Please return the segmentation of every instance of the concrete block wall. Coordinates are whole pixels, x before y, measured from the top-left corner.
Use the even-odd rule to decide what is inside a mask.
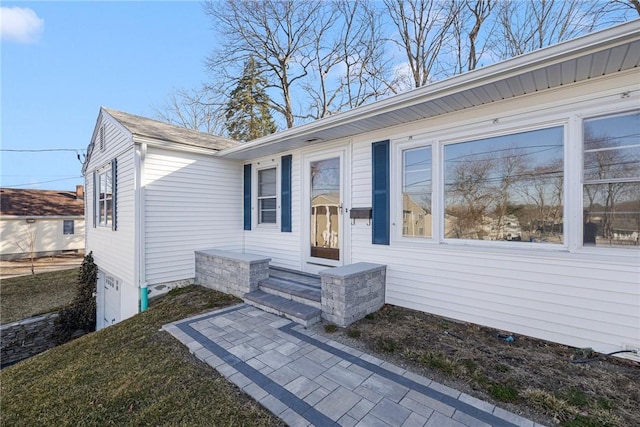
[[[268,278],[270,258],[257,255],[237,253],[222,250],[210,249],[195,252],[195,284],[209,288],[241,298],[247,293],[258,289],[259,282]]]
[[[3,367],[30,357],[54,347],[57,345],[56,339],[54,334],[55,328],[55,321],[58,316],[56,312],[43,315],[24,319],[14,322],[6,324],[0,326],[0,360]]]
[[[385,293],[386,269],[385,265],[361,262],[340,267],[319,271],[322,286],[321,295],[322,318],[341,327],[345,327],[382,307],[384,303]]]

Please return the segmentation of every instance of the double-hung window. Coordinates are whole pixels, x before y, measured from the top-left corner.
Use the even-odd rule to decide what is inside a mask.
[[[113,215],[113,190],[112,186],[113,182],[112,175],[112,168],[108,168],[98,173],[97,178],[97,204],[96,208],[97,220],[98,225],[107,227],[112,225]]]
[[[640,111],[590,119],[584,121],[583,126],[583,242],[584,246],[634,248],[639,250],[640,216]]]
[[[258,170],[258,193],[257,197],[258,201],[258,224],[276,224],[277,218],[277,168],[269,168]]]
[[[549,128],[444,145],[444,236],[448,239],[522,241],[562,244],[563,240],[563,188],[564,184],[563,159],[563,125]]]
[[[432,186],[432,175],[431,171],[432,157],[430,146],[408,149],[402,152],[403,165],[402,170],[402,237],[432,237],[432,208],[431,204]]]

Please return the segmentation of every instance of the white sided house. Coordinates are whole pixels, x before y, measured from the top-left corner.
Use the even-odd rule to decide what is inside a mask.
[[[168,291],[172,287],[194,283],[194,250],[215,246],[231,250],[242,250],[240,231],[243,219],[238,214],[242,207],[242,201],[237,195],[242,193],[242,163],[214,157],[219,150],[238,144],[227,139],[169,125],[137,116],[102,108],[99,114],[84,166],[87,200],[87,222],[86,245],[99,269],[97,296],[97,329],[130,317],[140,310],[139,301],[142,293],[152,296]]]
[[[58,255],[68,253],[82,253],[84,249],[84,231],[85,227],[84,204],[84,191],[82,185],[77,185],[75,191],[69,191],[26,189],[4,188],[0,189],[0,259],[7,260]]]
[[[102,109],[85,166],[87,194],[95,198],[86,215],[97,223],[87,231],[87,250],[93,250],[103,280],[112,278],[119,287],[118,304],[107,304],[108,291],[99,290],[100,327],[138,313],[140,288],[194,281],[253,300],[262,299],[269,307],[274,297],[262,295],[263,265],[320,275],[322,282],[318,304],[325,319],[343,325],[363,316],[342,313],[362,304],[370,312],[383,302],[578,347],[590,347],[601,353],[640,348],[640,51],[640,20],[625,24],[444,80],[412,91],[243,144],[182,130],[179,139],[160,134],[168,125]],[[246,276],[226,268],[235,262],[250,267]],[[196,142],[209,137],[212,145],[206,148]],[[92,190],[94,183],[102,183],[106,191]],[[238,286],[240,280],[247,281],[246,294]]]

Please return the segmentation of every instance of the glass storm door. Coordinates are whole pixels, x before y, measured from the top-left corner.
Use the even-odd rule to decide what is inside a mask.
[[[309,170],[310,174],[310,250],[308,255],[313,259],[340,261],[340,250],[342,242],[341,217],[341,157],[335,157],[311,161]]]

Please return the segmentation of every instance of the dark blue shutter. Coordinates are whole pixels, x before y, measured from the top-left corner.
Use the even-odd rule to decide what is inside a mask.
[[[117,159],[113,159],[111,162],[112,184],[112,230],[115,231],[117,230],[117,193],[118,195],[117,186]]]
[[[390,165],[389,140],[378,142],[372,144],[372,243],[376,244],[389,245],[390,235]]]
[[[251,164],[245,164],[244,167],[244,197],[243,201],[244,205],[244,230],[251,230],[251,177],[252,169]]]
[[[292,155],[287,155],[281,157],[281,232],[292,232],[291,215],[291,179]]]

